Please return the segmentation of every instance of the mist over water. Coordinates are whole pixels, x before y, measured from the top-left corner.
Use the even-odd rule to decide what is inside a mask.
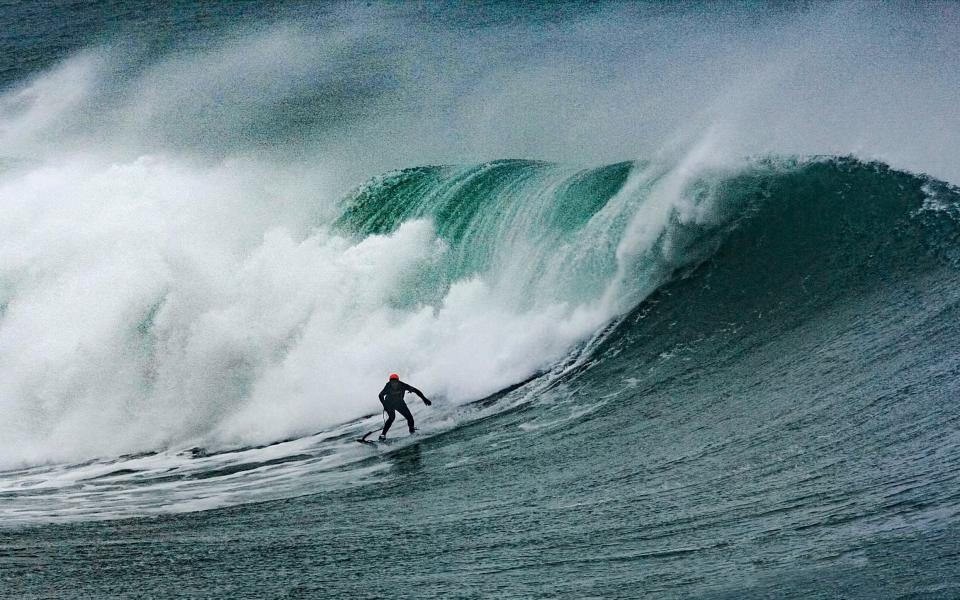
[[[701,257],[672,231],[717,223],[701,184],[744,169],[753,155],[849,154],[959,182],[960,13],[952,4],[893,5],[825,4],[798,9],[749,5],[729,7],[561,6],[536,11],[491,2],[473,10],[349,4],[319,9],[291,4],[264,14],[220,13],[206,21],[184,8],[166,29],[145,26],[165,13],[136,17],[118,11],[115,24],[74,32],[69,48],[4,68],[0,125],[0,464],[7,466],[74,460],[192,444],[227,448],[305,435],[378,410],[374,397],[385,374],[393,370],[455,404],[483,397],[551,366],[679,269]],[[465,225],[473,243],[459,247],[429,210],[370,236],[336,225],[346,200],[390,170],[441,164],[460,169],[437,199],[456,198],[461,181],[475,181],[486,162],[510,158],[553,161],[557,165],[513,170],[489,195],[501,207],[518,206],[518,189],[535,190],[507,220],[478,218]],[[576,231],[556,235],[539,230],[546,210],[589,167],[640,160]],[[479,244],[498,253],[481,261]]]
[[[5,155],[45,155],[62,150],[135,154],[193,150],[207,160],[243,153],[278,155],[314,164],[319,157],[350,173],[349,187],[389,169],[440,163],[475,163],[507,157],[594,164],[655,156],[676,144],[679,152],[712,128],[724,131],[731,155],[864,153],[899,166],[956,181],[955,166],[946,156],[960,126],[952,108],[957,83],[957,9],[953,4],[881,5],[834,3],[795,8],[751,5],[661,7],[563,4],[531,11],[492,1],[471,9],[345,4],[317,9],[291,3],[272,9],[238,8],[200,17],[189,6],[116,16],[100,30],[72,31],[75,49],[43,71],[29,71],[30,62],[11,68],[3,103]]]

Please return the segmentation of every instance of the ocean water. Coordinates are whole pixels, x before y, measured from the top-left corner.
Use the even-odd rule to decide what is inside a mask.
[[[960,598],[960,122],[960,12],[954,4],[721,5],[352,3],[98,4],[42,2],[0,5],[0,542],[0,598],[208,597],[251,598]],[[393,370],[428,394],[431,408],[410,397],[419,432],[396,422],[386,445],[355,443],[383,423],[376,395]]]

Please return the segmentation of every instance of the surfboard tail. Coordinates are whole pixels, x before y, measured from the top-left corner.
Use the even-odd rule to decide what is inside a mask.
[[[360,438],[355,441],[362,443],[374,445],[376,443],[371,440],[367,439],[368,437],[380,429],[375,429],[366,433]]]

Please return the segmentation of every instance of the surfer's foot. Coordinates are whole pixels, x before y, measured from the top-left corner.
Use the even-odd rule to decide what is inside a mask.
[[[386,440],[386,436],[382,434],[378,437],[379,442],[380,441],[384,441]]]

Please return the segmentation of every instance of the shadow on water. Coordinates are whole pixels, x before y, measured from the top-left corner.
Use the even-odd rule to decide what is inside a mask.
[[[388,455],[389,459],[392,464],[391,472],[396,475],[401,475],[405,476],[417,473],[422,470],[421,457],[421,450],[419,444],[414,444]]]

